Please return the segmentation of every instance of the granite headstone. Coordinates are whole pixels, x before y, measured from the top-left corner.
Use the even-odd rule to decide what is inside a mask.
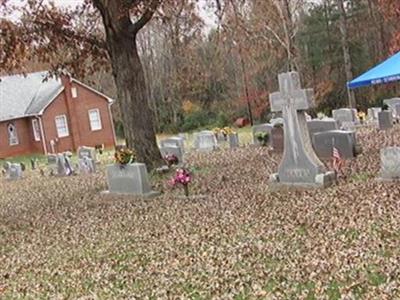
[[[107,166],[107,179],[109,190],[103,194],[129,195],[140,196],[147,198],[155,197],[160,194],[158,192],[152,191],[149,181],[148,176],[146,165],[142,163],[135,163],[122,166],[116,164]]]
[[[278,173],[270,176],[270,182],[273,184],[303,187],[326,187],[333,183],[335,176],[333,172],[328,172],[313,150],[306,122],[305,110],[313,106],[313,89],[301,89],[300,84],[300,78],[298,72],[290,72],[278,75],[280,91],[270,94],[271,112],[277,112],[282,111],[284,122],[284,149],[283,158],[278,169]]]

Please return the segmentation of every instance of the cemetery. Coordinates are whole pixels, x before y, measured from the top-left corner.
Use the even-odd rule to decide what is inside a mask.
[[[400,5],[395,1],[313,1],[193,0],[111,1],[54,1],[31,0],[24,6],[5,0],[0,5],[0,200],[0,299],[150,299],[317,300],[400,299],[400,27],[397,22]]]

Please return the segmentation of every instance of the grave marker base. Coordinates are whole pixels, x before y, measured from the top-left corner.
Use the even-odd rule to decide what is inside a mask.
[[[315,189],[328,187],[334,184],[336,179],[335,173],[332,171],[327,171],[329,172],[319,174],[315,176],[315,181],[312,183],[300,183],[284,182],[280,182],[278,173],[272,174],[269,179],[268,184],[271,190],[276,191],[280,191],[283,189],[293,189],[297,190],[315,188]]]
[[[127,199],[136,198],[152,199],[160,195],[161,195],[161,193],[156,191],[152,191],[148,193],[144,194],[140,194],[134,195],[136,194],[123,193],[119,193],[107,191],[103,191],[102,193],[101,191],[101,196],[106,197],[122,197]]]

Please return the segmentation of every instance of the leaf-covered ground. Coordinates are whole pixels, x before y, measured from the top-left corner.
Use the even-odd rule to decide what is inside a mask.
[[[276,170],[280,157],[264,148],[245,147],[235,150],[223,150],[209,154],[190,153],[187,160],[196,173],[191,194],[206,196],[188,200],[178,196],[182,191],[171,191],[163,179],[153,177],[157,189],[165,192],[162,196],[151,200],[101,197],[100,192],[106,188],[104,169],[91,177],[51,178],[30,172],[22,181],[10,182],[0,179],[0,299],[7,299],[277,299],[400,299],[400,184],[376,182],[379,170],[379,148],[400,142],[400,126],[385,133],[365,128],[357,133],[365,152],[346,166],[345,175],[336,186],[323,190],[288,192],[270,192],[267,183],[268,175]]]

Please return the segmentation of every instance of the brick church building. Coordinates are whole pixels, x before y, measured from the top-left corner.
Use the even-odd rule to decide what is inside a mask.
[[[116,141],[111,111],[112,99],[77,80],[66,76],[59,78],[46,78],[47,72],[39,72],[30,74],[0,77],[0,159],[19,155],[57,153],[67,151],[76,151],[79,146],[90,146],[103,145],[107,147],[115,147]]]

